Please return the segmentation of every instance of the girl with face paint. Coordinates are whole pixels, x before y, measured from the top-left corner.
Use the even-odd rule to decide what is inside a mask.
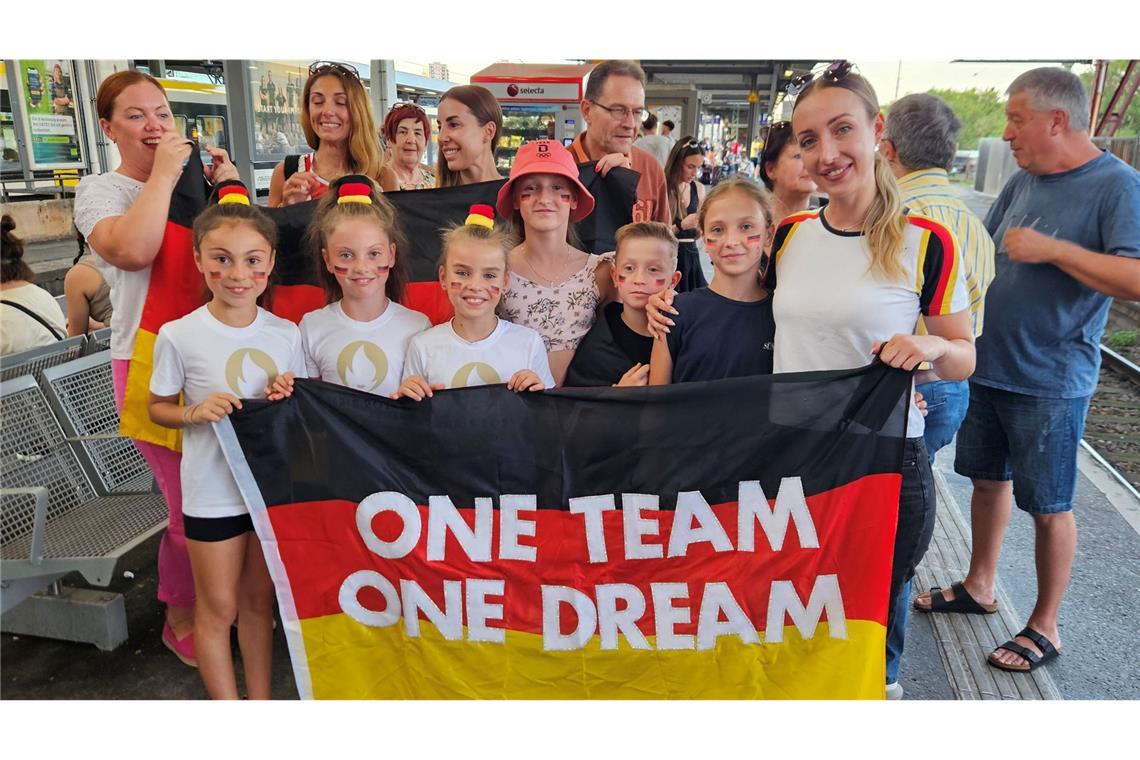
[[[494,224],[492,207],[476,203],[464,223],[445,233],[438,270],[440,285],[452,305],[454,317],[412,338],[404,364],[404,379],[393,398],[405,397],[420,401],[433,395],[434,391],[462,387],[506,383],[507,388],[518,392],[542,390],[554,386],[541,337],[533,330],[501,319],[494,313],[511,278],[507,258],[510,236]]]
[[[766,258],[764,251],[774,232],[770,196],[756,183],[744,178],[733,178],[716,185],[699,209],[697,224],[716,273],[712,285],[677,295],[675,325],[666,337],[655,341],[650,364],[649,383],[654,385],[703,380],[711,380],[771,373],[775,328],[769,291],[761,285],[760,276]]]
[[[593,212],[594,199],[578,179],[578,170],[571,153],[555,141],[538,140],[523,145],[518,151],[508,182],[498,191],[497,208],[501,216],[511,220],[512,229],[521,242],[511,250],[509,260],[512,276],[510,286],[504,293],[499,313],[506,320],[535,329],[542,336],[555,380],[561,385],[578,344],[594,324],[602,305],[617,298],[611,275],[612,254],[600,256],[581,250],[572,226]]]
[[[330,192],[320,199],[308,232],[318,259],[316,263],[326,295],[326,307],[306,314],[300,324],[308,376],[370,393],[388,396],[399,386],[405,354],[411,337],[431,326],[427,316],[398,304],[403,295],[407,276],[402,265],[401,248],[407,247],[399,230],[394,208],[365,176],[351,174],[333,183]]]
[[[184,523],[196,596],[194,639],[199,670],[208,693],[212,699],[238,699],[238,694],[230,645],[231,627],[236,618],[245,686],[250,699],[269,699],[270,686],[274,595],[269,573],[247,509],[211,425],[242,406],[242,398],[278,399],[291,394],[293,374],[305,372],[300,336],[297,326],[258,307],[257,299],[265,290],[275,262],[276,225],[251,204],[245,187],[235,181],[218,185],[219,202],[199,215],[193,227],[195,259],[210,294],[210,301],[186,316],[163,325],[156,340],[148,411],[155,424],[183,430],[182,482]]]

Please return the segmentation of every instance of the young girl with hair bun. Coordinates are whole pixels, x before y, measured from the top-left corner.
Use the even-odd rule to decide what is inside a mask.
[[[388,397],[400,384],[404,358],[411,337],[431,327],[428,317],[399,304],[407,279],[400,254],[406,246],[398,227],[394,208],[365,176],[351,174],[333,183],[331,191],[320,199],[308,233],[317,252],[317,264],[328,305],[303,317],[300,324],[308,375],[332,383]]]
[[[198,666],[208,694],[212,699],[236,699],[238,695],[230,644],[231,626],[236,618],[246,691],[250,699],[269,699],[270,693],[274,593],[266,564],[247,509],[211,425],[242,406],[241,398],[280,398],[291,393],[293,375],[305,372],[299,331],[295,325],[264,310],[257,304],[274,266],[276,226],[264,213],[251,204],[245,187],[235,181],[218,185],[219,202],[198,215],[193,228],[195,260],[211,296],[210,301],[186,316],[161,326],[155,346],[148,413],[155,424],[183,430],[183,454],[181,462],[182,510],[196,597],[194,637]]]
[[[393,398],[406,397],[421,400],[442,389],[504,383],[514,391],[535,391],[554,386],[542,338],[534,330],[497,318],[495,311],[509,281],[508,262],[509,236],[494,225],[492,207],[475,204],[465,224],[451,229],[444,237],[439,269],[440,282],[454,309],[454,318],[413,337],[404,364],[404,380]]]

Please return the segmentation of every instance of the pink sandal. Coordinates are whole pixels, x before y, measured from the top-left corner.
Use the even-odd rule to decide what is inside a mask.
[[[162,636],[162,643],[185,664],[194,668],[198,667],[192,632],[181,639],[177,639],[169,623],[165,621]]]

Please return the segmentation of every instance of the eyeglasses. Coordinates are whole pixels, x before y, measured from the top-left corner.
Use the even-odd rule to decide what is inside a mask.
[[[761,160],[765,160],[772,151],[773,141],[773,136],[786,131],[790,132],[792,127],[791,122],[786,120],[782,120],[773,123],[769,126],[764,139],[764,143],[761,155]],[[782,150],[783,144],[780,145]]]
[[[820,74],[821,79],[831,84],[835,84],[847,77],[855,67],[851,62],[844,60],[837,60],[828,65]],[[793,97],[800,94],[815,77],[815,72],[809,72],[792,79],[786,87],[786,94]]]
[[[591,100],[597,107],[608,112],[611,117],[619,121],[624,121],[632,115],[639,122],[643,121],[649,116],[649,111],[643,107],[636,110],[632,110],[624,106],[615,106],[611,107],[603,105],[595,101]]]
[[[354,79],[359,80],[359,73],[357,69],[351,65],[337,62],[327,61],[316,61],[310,65],[308,72],[310,77],[327,74],[331,72]]]

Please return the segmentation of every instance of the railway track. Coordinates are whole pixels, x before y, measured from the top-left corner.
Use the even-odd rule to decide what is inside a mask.
[[[1140,358],[1140,345],[1111,347],[1101,344],[1102,364],[1098,386],[1092,398],[1086,423],[1084,442],[1094,456],[1116,473],[1118,479],[1128,484],[1133,492],[1140,497],[1140,367],[1136,366]],[[1140,325],[1140,305],[1127,302],[1114,302],[1105,336],[1120,330],[1136,330]]]

